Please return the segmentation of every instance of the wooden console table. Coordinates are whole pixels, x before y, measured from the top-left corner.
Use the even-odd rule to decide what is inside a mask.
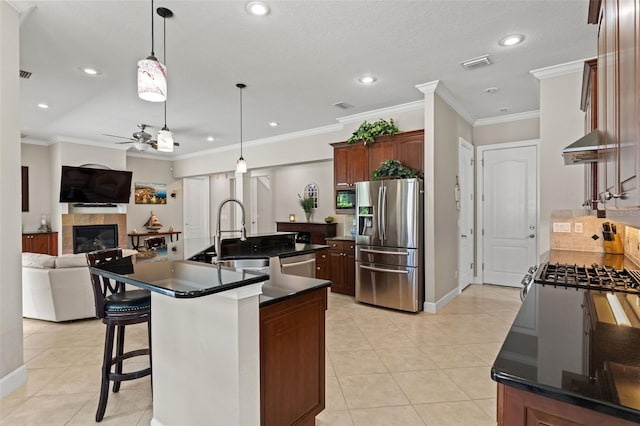
[[[176,235],[176,241],[179,241],[179,235],[182,233],[179,231],[174,231],[168,232],[157,232],[135,233],[128,233],[127,235],[131,238],[131,242],[133,249],[137,250],[140,246],[140,237],[152,237],[164,235],[169,235],[170,241],[173,242],[173,236]]]

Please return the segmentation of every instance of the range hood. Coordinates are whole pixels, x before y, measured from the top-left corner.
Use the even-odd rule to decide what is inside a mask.
[[[600,137],[597,128],[563,149],[564,165],[583,164],[593,162],[597,162],[598,158],[599,141]]]

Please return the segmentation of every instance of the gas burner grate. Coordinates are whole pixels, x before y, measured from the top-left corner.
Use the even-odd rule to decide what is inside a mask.
[[[535,282],[539,284],[598,290],[607,290],[616,291],[634,294],[640,294],[640,271],[630,270],[619,270],[610,267],[594,265],[588,266],[582,266],[557,263],[553,264],[548,263],[541,266],[536,275]]]

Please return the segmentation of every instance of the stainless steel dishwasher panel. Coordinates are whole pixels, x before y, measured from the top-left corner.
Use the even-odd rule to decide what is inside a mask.
[[[309,254],[299,255],[290,257],[280,258],[281,272],[283,274],[296,275],[306,277],[315,278],[316,266],[315,253],[311,253]]]
[[[419,273],[420,269],[415,267],[394,266],[371,263],[356,262],[356,301],[405,311],[416,312],[422,309],[423,290],[420,284]]]

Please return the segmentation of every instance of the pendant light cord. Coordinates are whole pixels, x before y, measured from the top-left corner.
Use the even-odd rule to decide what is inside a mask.
[[[153,0],[151,0],[151,17],[152,43],[151,56],[155,56],[154,49],[154,5]]]
[[[243,158],[243,137],[242,128],[243,130],[242,121],[243,110],[242,103],[242,95],[243,87],[240,87],[240,134],[241,154],[241,158]]]
[[[163,59],[165,67],[167,66],[166,55],[166,17],[163,16]],[[164,128],[167,128],[166,120],[167,114],[167,101],[165,98],[164,105]]]

